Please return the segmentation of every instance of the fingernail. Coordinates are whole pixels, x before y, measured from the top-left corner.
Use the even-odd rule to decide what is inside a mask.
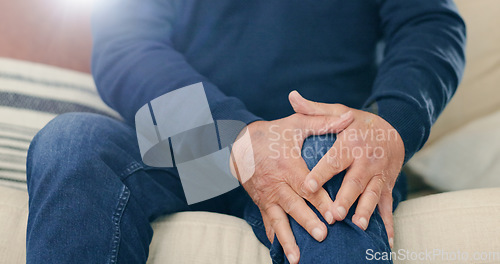
[[[337,212],[340,218],[343,219],[346,217],[347,213],[345,208],[341,206],[339,207],[337,207]]]
[[[394,246],[394,241],[392,237],[390,238],[389,239],[389,243],[391,250]]]
[[[329,211],[328,210],[325,214],[325,219],[327,223],[332,224],[333,224],[333,216],[331,212]]]
[[[368,223],[366,218],[362,217],[359,219],[360,226],[361,225],[363,230],[366,230],[367,228]]]
[[[309,187],[312,192],[316,192],[318,187],[318,183],[313,179],[310,179],[308,182]]]
[[[288,257],[289,262],[292,264],[298,263],[298,258],[293,254],[289,254]]]
[[[324,234],[320,227],[319,229],[318,227],[312,230],[312,235],[316,240],[320,242],[324,239]]]
[[[341,119],[342,117],[342,119],[347,117],[347,116],[351,114],[351,111],[349,111],[345,113],[340,116]]]

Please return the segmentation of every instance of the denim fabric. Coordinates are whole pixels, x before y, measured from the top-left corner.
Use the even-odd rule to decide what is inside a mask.
[[[29,199],[29,213],[27,233],[27,263],[145,263],[153,233],[150,222],[162,215],[183,211],[207,211],[228,214],[245,219],[252,227],[258,239],[269,248],[274,263],[288,263],[276,238],[272,246],[267,238],[259,210],[241,186],[215,198],[189,206],[187,205],[176,169],[159,169],[146,166],[141,161],[134,129],[123,123],[100,115],[71,113],[59,116],[38,133],[31,144],[28,154],[27,170]],[[367,231],[362,231],[349,220],[353,213],[352,209],[346,220],[327,227],[329,232],[325,242],[317,243],[291,218],[291,224],[301,251],[301,263],[365,263],[365,250],[369,248],[379,251],[389,251],[386,233],[378,211],[373,214]],[[335,141],[332,135],[306,139],[303,155],[308,166],[312,168],[323,154]],[[400,177],[394,191],[395,206],[402,199],[406,190],[404,177]],[[333,198],[342,180],[342,175],[337,175],[324,186]]]

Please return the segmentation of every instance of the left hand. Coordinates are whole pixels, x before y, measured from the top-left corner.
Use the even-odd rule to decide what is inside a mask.
[[[313,102],[305,99],[297,92],[293,91],[289,97],[292,106],[297,113],[314,116],[319,115],[323,116],[340,115],[349,111],[353,112],[354,120],[350,125],[337,135],[337,139],[332,147],[322,158],[307,176],[304,182],[304,189],[312,194],[317,192],[330,179],[341,172],[347,170],[340,189],[335,198],[333,208],[335,220],[342,221],[353,204],[358,198],[358,203],[352,221],[361,229],[366,230],[371,216],[377,206],[385,225],[391,247],[393,247],[393,239],[394,235],[392,209],[392,191],[404,161],[405,151],[403,142],[398,132],[386,121],[381,117],[365,111],[353,109],[340,104],[329,104]]]

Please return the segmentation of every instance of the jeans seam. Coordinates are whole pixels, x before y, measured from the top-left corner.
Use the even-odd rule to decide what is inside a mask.
[[[249,216],[247,220],[248,223],[253,226],[261,228],[265,228],[264,224],[263,224],[259,218],[253,216]]]
[[[285,257],[282,248],[278,249],[273,251],[272,252],[270,248],[270,253],[273,264],[279,264],[281,260],[283,263]]]
[[[111,250],[110,263],[117,263],[117,259],[121,237],[121,233],[120,226],[123,213],[128,202],[130,196],[130,192],[128,188],[124,185],[120,194],[117,206],[113,214],[112,219],[114,231],[112,237],[111,246]]]
[[[139,162],[135,161],[134,161],[128,165],[119,175],[119,178],[123,181],[135,172],[139,170],[143,169],[143,167]]]
[[[361,231],[362,236],[366,238],[372,245],[376,245],[378,244],[376,240],[367,232],[363,230],[351,221],[353,220],[351,219],[346,220],[348,221],[344,220],[345,223],[349,225],[353,228],[356,229],[360,229],[357,231]],[[376,224],[377,224],[377,228],[381,228],[383,230],[382,232],[386,233],[386,237],[387,237],[387,233],[385,230],[385,226],[384,226],[377,221]],[[385,248],[379,248],[380,250],[384,250],[385,252]],[[385,243],[388,243],[388,241],[384,241],[384,244],[386,247]],[[371,217],[375,216],[373,215],[373,213]]]

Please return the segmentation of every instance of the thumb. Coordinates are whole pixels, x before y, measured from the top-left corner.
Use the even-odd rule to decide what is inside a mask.
[[[303,97],[295,90],[289,93],[289,101],[295,112],[306,115],[341,115],[349,111],[349,107],[339,104],[333,104],[321,103],[308,100]]]
[[[339,116],[326,115],[316,116],[301,115],[297,116],[298,120],[298,126],[302,131],[301,135],[304,137],[299,140],[303,140],[308,137],[312,135],[337,134],[344,130],[354,121],[354,117],[352,111],[349,111]]]

